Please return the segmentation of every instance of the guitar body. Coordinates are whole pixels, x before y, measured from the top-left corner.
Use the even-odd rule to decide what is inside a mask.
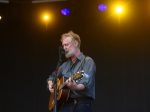
[[[61,77],[57,79],[57,109],[59,110],[62,106],[68,99],[70,91],[69,89],[65,88],[62,89],[62,85],[64,84],[64,78],[62,75]],[[50,95],[49,106],[49,110],[52,111],[54,107],[54,95],[52,94]]]
[[[57,82],[57,92],[56,90],[57,94],[57,110],[59,110],[68,99],[69,98],[70,90],[66,87],[65,89],[66,82],[65,84],[65,80],[63,76],[59,76],[61,77],[58,77]],[[48,106],[49,106],[49,110],[52,111],[54,107],[54,95],[52,94],[50,94],[50,98]],[[78,72],[80,73],[76,73],[71,76],[72,81],[73,80],[77,80],[82,78],[84,73],[85,72]]]

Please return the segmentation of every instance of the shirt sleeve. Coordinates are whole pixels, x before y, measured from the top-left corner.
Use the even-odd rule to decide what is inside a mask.
[[[83,68],[83,72],[84,72],[82,80],[79,82],[81,83],[86,87],[84,88],[89,88],[94,85],[95,81],[95,77],[96,67],[95,63],[92,58],[88,57],[86,57],[85,62]]]
[[[51,80],[53,81],[56,76],[60,76],[61,74],[61,67],[59,67],[58,71],[53,71],[51,75],[50,74],[47,80],[47,83],[50,79]]]
[[[50,74],[47,80],[48,83],[49,80],[53,80],[56,74],[56,72],[54,70],[51,75]]]

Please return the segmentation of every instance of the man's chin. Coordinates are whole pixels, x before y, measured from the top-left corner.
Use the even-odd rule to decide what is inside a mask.
[[[65,54],[66,59],[67,58],[69,58],[73,55],[69,54]]]

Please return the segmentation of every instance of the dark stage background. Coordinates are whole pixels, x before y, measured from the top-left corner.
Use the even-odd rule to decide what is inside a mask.
[[[97,4],[105,1],[99,0],[71,0],[67,2],[56,2],[45,4],[18,3],[0,4],[0,14],[4,17],[0,22],[0,62],[1,66],[0,75],[0,112],[48,112],[49,91],[46,87],[46,79],[55,68],[58,60],[58,47],[60,43],[59,39],[61,34],[72,30],[81,36],[82,43],[81,48],[84,53],[90,56],[94,59],[97,66],[96,81],[96,101],[94,104],[94,112],[149,112],[150,94],[149,78],[150,70],[149,71],[150,63],[150,43],[149,45],[150,37],[150,19],[149,0],[134,0],[128,1],[131,9],[127,19],[121,19],[121,22],[109,15],[108,11],[102,13],[98,11]],[[43,24],[37,20],[38,11],[45,9],[43,8],[54,10],[55,14],[55,20],[53,24],[49,24],[47,30]],[[66,17],[62,16],[59,11],[64,6],[70,7],[71,11],[70,15]],[[108,0],[104,3],[109,3],[109,0]]]

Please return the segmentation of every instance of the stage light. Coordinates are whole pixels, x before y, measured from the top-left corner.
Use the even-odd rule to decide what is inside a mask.
[[[47,23],[51,21],[52,21],[52,15],[49,13],[43,13],[42,18],[43,21]]]
[[[40,20],[45,26],[47,32],[48,29],[48,25],[52,24],[53,20],[53,14],[49,11],[42,11],[40,15],[39,14]]]
[[[111,10],[113,14],[116,15],[121,16],[125,16],[127,13],[128,9],[131,9],[129,7],[129,3],[124,1],[113,1],[112,3],[111,1],[110,8],[110,12]]]
[[[109,16],[111,18],[117,20],[117,21],[119,24],[123,24],[123,22],[125,22],[126,20],[126,22],[131,18],[133,14],[131,15],[132,10],[131,9],[130,4],[131,6],[131,3],[124,0],[125,1],[121,0],[116,0],[118,1],[112,1],[108,4],[109,8],[108,12],[110,13]]]
[[[123,6],[119,5],[121,6],[116,6],[115,8],[115,12],[118,14],[122,14],[123,12]]]
[[[61,9],[61,14],[65,16],[69,15],[70,14],[70,10],[68,8],[65,8]]]
[[[44,15],[43,17],[44,21],[48,21],[49,20],[49,16],[48,15]]]
[[[104,12],[106,9],[107,11],[107,6],[104,4],[100,4],[98,7],[99,11]]]
[[[0,16],[0,20],[2,20],[2,16]]]

